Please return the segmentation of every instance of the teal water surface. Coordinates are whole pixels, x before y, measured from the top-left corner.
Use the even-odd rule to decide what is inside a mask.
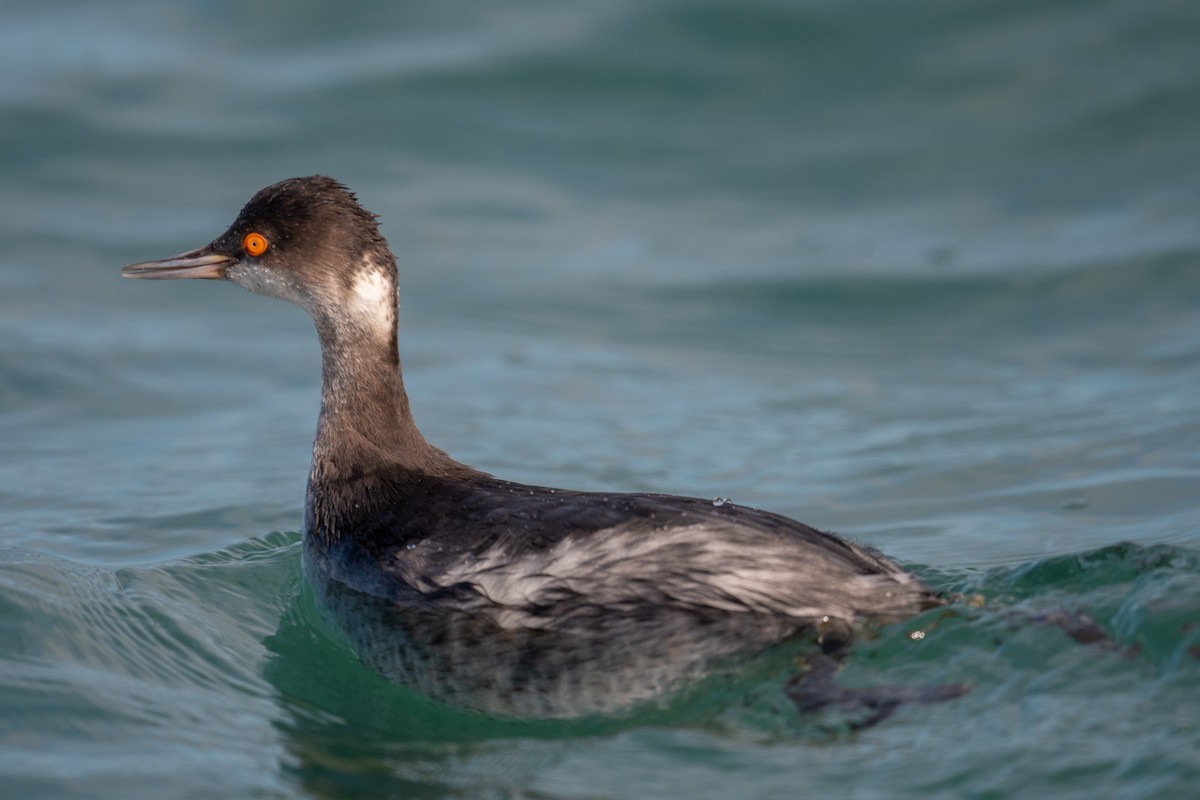
[[[605,798],[1192,797],[1200,778],[1200,9],[1189,3],[780,2],[459,3],[447,4],[18,3],[0,10],[0,691],[0,795],[16,797],[471,797]],[[514,723],[442,707],[372,675],[324,624],[301,572],[299,526],[321,374],[316,339],[302,311],[221,284],[121,282],[120,265],[194,248],[220,233],[256,188],[316,171],[340,178],[378,215],[401,264],[401,352],[417,419],[427,437],[459,459],[506,478],[574,488],[721,496],[786,514],[879,547],[961,602],[881,630],[855,650],[838,680],[847,685],[967,683],[972,691],[955,702],[903,708],[876,727],[851,733],[837,711],[799,716],[782,692],[791,665],[766,656],[626,718]],[[1090,617],[1108,640],[1078,643],[1053,619]]]

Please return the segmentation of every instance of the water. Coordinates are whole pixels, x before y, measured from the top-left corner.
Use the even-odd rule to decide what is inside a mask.
[[[6,797],[797,797],[1191,797],[1200,775],[1200,13],[1193,2],[944,2],[395,4],[11,3],[0,12],[0,783]],[[119,266],[207,243],[259,186],[315,171],[338,176],[377,214],[402,263],[402,352],[417,417],[427,436],[460,459],[508,478],[589,489],[669,491],[763,506],[874,544],[969,603],[885,629],[858,649],[839,679],[847,685],[969,683],[973,691],[957,702],[903,709],[877,727],[849,734],[836,714],[798,717],[781,694],[787,666],[757,662],[629,719],[517,724],[445,709],[371,675],[323,624],[300,572],[298,524],[319,387],[316,339],[301,311],[217,284],[121,282]],[[1082,646],[1056,627],[1022,621],[1061,611],[1090,614],[1111,642]]]

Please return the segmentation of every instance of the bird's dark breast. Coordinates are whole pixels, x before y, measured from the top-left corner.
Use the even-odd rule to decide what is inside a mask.
[[[704,501],[649,495],[603,495],[544,488],[501,481],[478,473],[467,478],[438,476],[394,468],[348,472],[342,479],[310,488],[306,531],[333,558],[345,558],[351,551],[362,551],[382,564],[419,546],[427,557],[441,551],[449,561],[496,548],[513,558],[552,548],[571,536],[583,536],[625,525],[659,529],[704,518]]]

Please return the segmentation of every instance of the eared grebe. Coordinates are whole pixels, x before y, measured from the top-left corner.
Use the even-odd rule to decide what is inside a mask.
[[[730,503],[654,494],[603,494],[530,486],[502,480],[457,462],[423,438],[413,421],[401,374],[397,345],[397,273],[395,259],[371,215],[344,186],[324,176],[282,180],[256,193],[226,232],[207,246],[171,258],[127,266],[125,277],[219,279],[302,306],[314,319],[323,354],[322,401],[307,491],[304,536],[305,565],[322,605],[366,662],[385,675],[442,700],[493,714],[558,717],[616,711],[663,694],[737,654],[759,651],[791,637],[816,635],[845,641],[863,621],[895,621],[942,602],[921,581],[874,551],[778,515]]]

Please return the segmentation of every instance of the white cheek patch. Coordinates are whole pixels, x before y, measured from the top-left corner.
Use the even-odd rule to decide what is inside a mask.
[[[381,335],[390,336],[394,325],[396,310],[396,298],[393,284],[384,271],[376,268],[363,270],[354,280],[350,297],[350,314],[352,319],[365,328],[377,331]]]

